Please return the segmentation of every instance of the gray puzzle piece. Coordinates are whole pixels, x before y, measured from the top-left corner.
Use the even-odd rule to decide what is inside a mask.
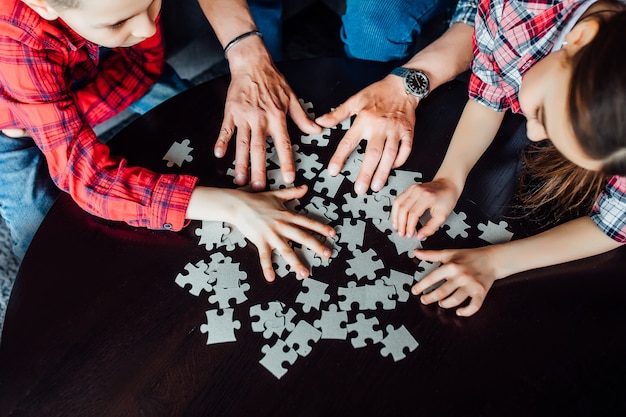
[[[293,330],[285,340],[285,343],[297,352],[301,356],[306,356],[312,351],[311,342],[315,343],[319,341],[322,335],[321,331],[316,328],[304,320],[298,322]]]
[[[203,333],[207,333],[207,344],[211,344],[236,341],[234,331],[241,328],[241,323],[237,320],[233,320],[233,309],[227,308],[229,309],[217,310],[210,310],[206,311],[207,323],[200,326],[200,331]]]
[[[314,321],[314,326],[322,331],[321,339],[325,339],[347,340],[347,332],[346,324],[348,319],[348,315],[346,311],[338,311],[337,305],[332,305],[328,306],[328,310],[322,310],[320,319]]]
[[[379,324],[377,317],[365,318],[364,313],[360,313],[356,317],[357,321],[353,323],[349,323],[346,328],[350,332],[356,332],[356,335],[350,339],[351,343],[354,348],[361,348],[367,346],[367,340],[370,340],[374,344],[378,343],[383,337],[383,331],[375,329]]]
[[[273,346],[265,345],[263,346],[262,351],[265,355],[259,362],[263,366],[272,373],[275,377],[279,379],[286,374],[287,370],[284,366],[285,363],[294,364],[298,357],[297,352],[291,348],[282,340],[278,339]]]
[[[302,281],[302,285],[306,290],[299,293],[295,301],[298,303],[302,304],[302,310],[306,313],[310,312],[311,308],[319,309],[321,302],[328,302],[331,295],[324,293],[329,285],[311,278],[308,278]]]
[[[397,330],[392,325],[388,325],[386,329],[388,334],[381,342],[384,346],[380,352],[382,356],[387,356],[391,355],[396,362],[406,357],[405,350],[407,349],[411,352],[417,348],[419,344],[405,327],[404,325],[400,326]]]

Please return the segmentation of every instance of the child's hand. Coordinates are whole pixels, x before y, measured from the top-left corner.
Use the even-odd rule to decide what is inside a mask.
[[[445,282],[435,290],[420,297],[420,301],[424,304],[430,304],[437,301],[441,308],[454,308],[461,304],[470,296],[471,300],[467,306],[457,309],[456,314],[460,316],[471,316],[479,310],[488,292],[496,278],[494,267],[491,263],[493,245],[474,249],[442,250],[435,251],[415,250],[415,256],[425,261],[442,263],[443,265],[431,272],[413,286],[411,290],[414,295],[420,295],[429,287],[445,279]]]
[[[255,244],[258,250],[263,273],[267,281],[274,281],[275,275],[272,264],[272,250],[277,250],[296,272],[301,279],[309,276],[309,271],[297,256],[288,241],[296,242],[311,249],[324,258],[330,258],[331,250],[323,245],[310,231],[331,238],[335,236],[335,230],[331,227],[308,217],[291,212],[284,206],[284,202],[304,196],[307,191],[306,185],[292,188],[258,193],[250,193],[239,190],[241,203],[234,211],[233,218],[229,222],[233,224],[249,239]]]
[[[412,237],[420,219],[429,208],[431,219],[417,232],[417,239],[422,240],[434,234],[445,221],[453,209],[462,191],[462,187],[457,187],[453,182],[446,179],[436,179],[431,182],[412,185],[394,200],[391,215],[393,229],[397,230],[399,236]]]

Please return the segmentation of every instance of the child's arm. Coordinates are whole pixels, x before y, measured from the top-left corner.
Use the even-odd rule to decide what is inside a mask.
[[[90,125],[94,126],[108,119],[122,111],[145,94],[161,76],[165,62],[165,52],[159,17],[155,23],[157,28],[156,33],[151,37],[131,47],[122,47],[113,49],[108,57],[100,61],[97,75],[93,81],[82,88],[74,92],[77,104]]]
[[[468,100],[454,133],[449,147],[443,162],[437,173],[431,182],[412,185],[394,200],[392,211],[392,224],[400,236],[412,236],[420,218],[429,209],[431,218],[417,233],[417,239],[424,239],[436,232],[446,219],[454,207],[462,191],[469,172],[493,140],[500,126],[504,113],[495,111],[473,100]]]
[[[444,264],[426,276],[412,288],[413,294],[419,294],[432,285],[445,278],[446,282],[433,292],[421,296],[421,301],[426,305],[437,301],[442,308],[454,308],[470,297],[471,301],[468,306],[457,309],[458,316],[470,316],[479,310],[494,281],[527,270],[553,265],[600,254],[619,247],[622,243],[615,241],[602,232],[590,217],[582,217],[558,226],[532,237],[495,245],[472,249],[429,251],[419,250],[414,252],[418,258],[432,262],[440,262]]]
[[[187,211],[187,218],[214,221],[224,221],[233,224],[249,239],[255,244],[258,250],[263,273],[267,281],[274,281],[274,272],[272,264],[272,250],[277,250],[292,267],[300,278],[306,278],[310,272],[293,251],[289,241],[297,242],[311,249],[324,258],[329,258],[332,252],[308,231],[312,231],[328,238],[335,237],[334,228],[304,216],[296,214],[286,209],[283,202],[304,196],[307,190],[306,185],[275,191],[252,193],[238,190],[198,187],[193,191]]]

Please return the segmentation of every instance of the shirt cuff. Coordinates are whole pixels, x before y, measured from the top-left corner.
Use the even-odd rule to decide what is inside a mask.
[[[620,243],[626,243],[626,178],[616,176],[609,179],[606,189],[601,193],[596,202],[590,217],[599,228],[608,236]]]
[[[153,192],[153,196],[150,219],[148,228],[158,230],[180,231],[188,223],[186,220],[186,214],[190,198],[198,180],[198,177],[183,175],[162,175],[158,183]]]

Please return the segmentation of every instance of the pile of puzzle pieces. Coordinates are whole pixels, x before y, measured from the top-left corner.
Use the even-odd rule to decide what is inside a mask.
[[[207,344],[236,342],[236,331],[242,328],[241,312],[245,310],[254,332],[261,333],[268,342],[260,349],[263,355],[259,363],[280,379],[299,357],[308,356],[314,344],[324,339],[349,341],[354,348],[378,345],[381,356],[399,361],[418,348],[418,342],[404,325],[383,325],[376,316],[376,311],[393,310],[398,303],[407,302],[410,296],[409,288],[439,265],[421,261],[412,272],[391,269],[364,240],[366,227],[374,227],[393,243],[398,255],[413,256],[413,250],[423,247],[415,238],[400,238],[391,228],[390,215],[392,200],[409,186],[421,180],[421,173],[395,169],[382,191],[358,196],[351,192],[338,193],[341,189],[355,181],[362,159],[362,148],[355,150],[346,163],[342,172],[334,177],[330,176],[314,152],[306,153],[294,144],[294,158],[299,174],[314,184],[308,189],[311,196],[307,202],[294,201],[287,203],[290,209],[334,226],[338,234],[334,242],[324,242],[334,251],[330,259],[322,259],[309,249],[294,245],[294,250],[313,272],[313,277],[301,281],[301,288],[295,300],[272,300],[240,310],[236,307],[245,303],[250,285],[246,282],[247,276],[236,261],[237,249],[245,247],[249,243],[242,234],[229,224],[218,222],[204,222],[196,231],[200,245],[204,246],[209,254],[206,258],[184,266],[185,271],[176,275],[175,282],[194,296],[204,295],[214,308],[206,311],[206,321],[199,329],[207,335]],[[472,226],[463,212],[453,212],[441,228],[451,239],[466,238]],[[512,236],[503,220],[497,224],[489,221],[475,225],[484,241],[494,243],[510,240]],[[169,167],[191,161],[190,139],[174,143],[164,158]],[[268,145],[268,179],[270,189],[293,186],[282,182],[277,157],[270,139]],[[345,263],[345,280],[336,288],[323,281],[324,269],[337,259]],[[301,143],[323,147],[329,144],[331,129],[325,129],[320,135],[302,135]],[[273,258],[278,277],[295,277],[282,257],[277,255]],[[350,128],[350,119],[334,128],[344,131]],[[301,101],[304,108],[314,117],[312,104]],[[233,256],[224,256],[227,251]],[[228,173],[233,176],[233,168]]]

